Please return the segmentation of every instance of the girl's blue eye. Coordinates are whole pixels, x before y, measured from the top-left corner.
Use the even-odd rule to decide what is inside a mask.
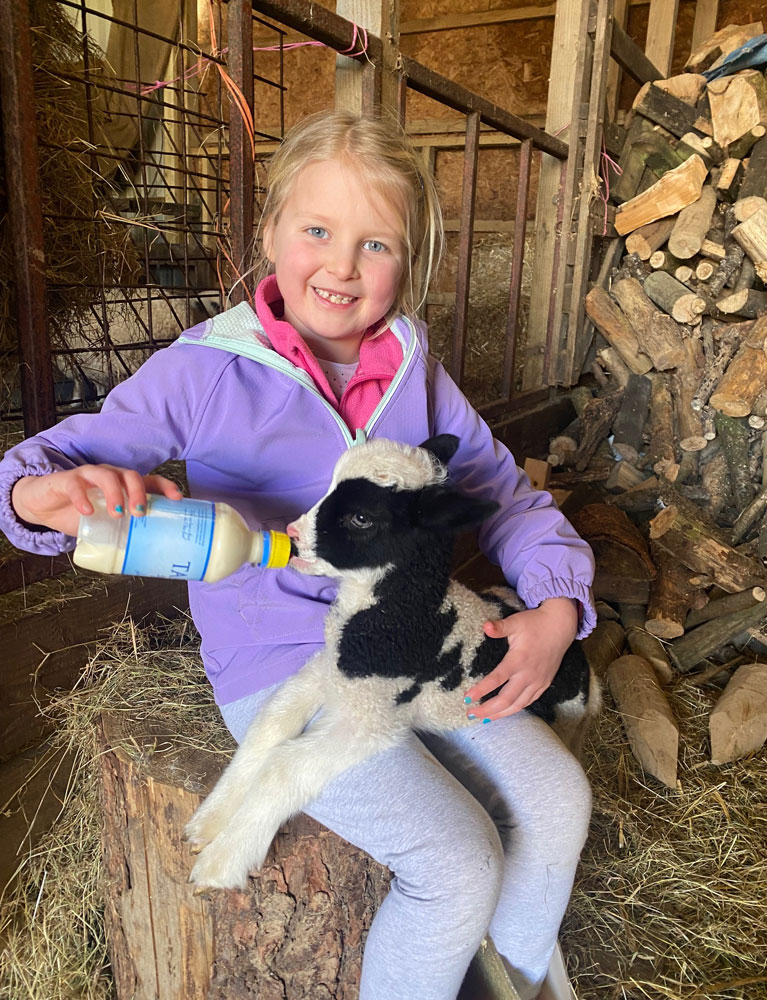
[[[311,235],[321,239],[325,238],[328,234],[327,235],[327,230],[322,227],[317,226],[313,226],[308,228],[307,232]]]
[[[385,245],[379,241],[375,240],[367,240],[363,245],[364,248],[374,253],[379,253],[383,252],[387,249]]]

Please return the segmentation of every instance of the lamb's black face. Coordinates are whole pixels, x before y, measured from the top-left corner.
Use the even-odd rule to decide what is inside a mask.
[[[316,513],[314,555],[340,570],[382,567],[392,563],[400,563],[414,544],[415,537],[421,533],[412,520],[413,505],[422,492],[398,491],[391,487],[383,487],[360,478],[344,480],[322,501]]]

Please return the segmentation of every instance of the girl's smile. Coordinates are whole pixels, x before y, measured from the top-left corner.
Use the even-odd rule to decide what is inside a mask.
[[[366,331],[384,318],[395,301],[406,258],[402,208],[394,197],[387,198],[369,184],[353,166],[343,159],[313,162],[299,173],[276,219],[270,219],[264,226],[264,250],[275,266],[275,273],[284,303],[284,316],[301,334],[318,357],[346,364],[357,360],[360,341]]]

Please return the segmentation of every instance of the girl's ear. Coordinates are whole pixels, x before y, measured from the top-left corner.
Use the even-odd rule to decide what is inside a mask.
[[[274,226],[273,217],[270,216],[264,224],[262,230],[262,242],[263,254],[271,263],[275,263],[274,252]]]

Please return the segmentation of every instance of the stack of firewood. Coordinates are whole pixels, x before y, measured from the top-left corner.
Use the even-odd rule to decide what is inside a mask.
[[[595,550],[598,568],[595,590],[616,620],[602,622],[590,644],[591,656],[607,676],[634,749],[647,769],[672,787],[676,779],[676,728],[661,687],[683,674],[722,679],[738,667],[711,718],[712,760],[727,761],[760,747],[767,737],[767,664],[755,663],[746,641],[767,641],[767,244],[767,81],[761,69],[748,69],[709,80],[701,74],[763,30],[761,24],[723,28],[690,57],[685,74],[644,86],[635,100],[612,197],[617,204],[614,227],[625,240],[625,255],[606,283],[590,289],[585,311],[598,332],[592,369],[596,384],[572,390],[576,420],[549,443],[552,483],[572,490],[563,508]]]

